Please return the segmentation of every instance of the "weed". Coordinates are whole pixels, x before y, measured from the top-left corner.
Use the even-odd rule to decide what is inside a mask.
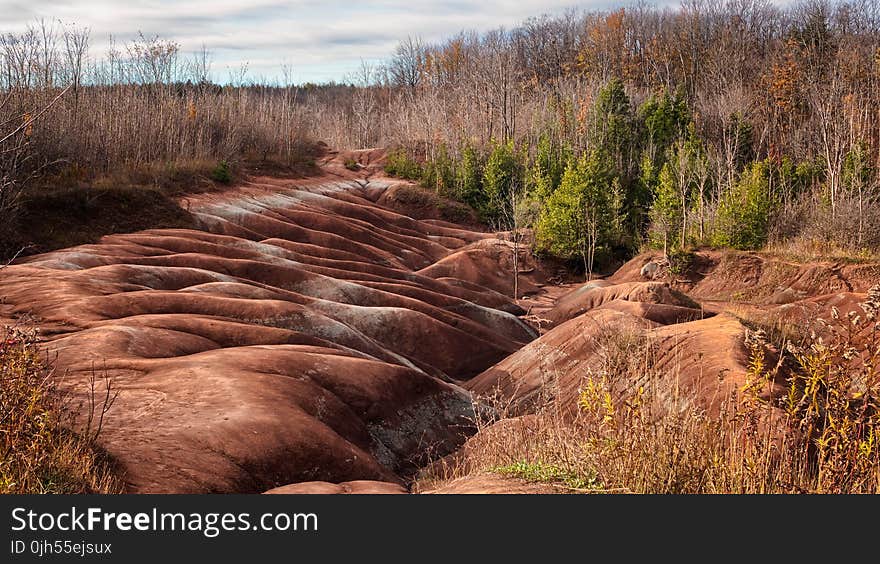
[[[68,428],[74,410],[56,388],[50,367],[37,342],[36,333],[7,329],[0,337],[0,451],[0,493],[117,493],[121,491],[121,483],[112,470],[112,462],[96,445],[104,415],[115,397],[108,381],[101,405],[95,400],[99,395],[93,380],[87,422],[80,433],[75,433]]]
[[[588,477],[578,472],[570,471],[553,464],[547,464],[540,461],[531,462],[527,461],[519,461],[509,465],[492,468],[491,471],[499,474],[517,477],[528,481],[550,483],[560,483],[570,488],[580,490],[588,489],[592,490],[601,489],[601,484],[596,483],[596,476]]]
[[[511,410],[510,404],[497,397],[482,398],[486,406],[476,424],[479,431],[454,458],[426,468],[414,487],[424,490],[441,481],[487,470],[531,480],[564,484],[573,488],[609,492],[662,493],[880,493],[880,323],[880,286],[873,288],[860,311],[822,324],[823,331],[815,330],[795,345],[790,339],[782,351],[775,350],[764,331],[747,332],[746,343],[751,355],[744,387],[723,400],[717,413],[698,408],[686,398],[662,393],[659,383],[677,375],[657,373],[654,347],[646,339],[622,329],[604,331],[595,344],[598,361],[585,370],[576,406],[565,405],[550,391],[526,416]],[[786,383],[785,393],[778,393],[780,381]],[[542,388],[552,390],[552,380]]]

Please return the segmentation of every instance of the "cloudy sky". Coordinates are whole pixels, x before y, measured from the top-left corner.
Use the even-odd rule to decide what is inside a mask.
[[[295,82],[343,80],[359,66],[361,60],[376,61],[386,58],[399,40],[411,35],[430,41],[442,39],[465,29],[484,30],[500,26],[512,26],[531,16],[561,12],[572,5],[600,7],[612,4],[616,0],[480,0],[408,0],[357,1],[322,0],[0,0],[0,32],[17,31],[41,18],[54,19],[91,28],[92,56],[100,56],[106,51],[111,33],[117,43],[123,43],[143,32],[147,37],[155,34],[177,41],[184,52],[191,52],[205,45],[213,55],[212,75],[215,80],[226,81],[231,71],[247,63],[250,78],[279,78],[282,65],[291,66]]]
[[[0,0],[0,32],[16,31],[41,18],[52,19],[91,28],[92,56],[100,56],[106,50],[111,33],[119,44],[129,41],[142,31],[147,37],[155,34],[177,41],[186,54],[205,45],[213,55],[212,75],[215,81],[226,81],[233,70],[247,64],[249,78],[274,80],[280,77],[282,65],[289,65],[295,82],[343,80],[364,60],[373,62],[386,58],[399,40],[411,35],[430,41],[442,39],[465,29],[485,30],[500,26],[512,27],[530,16],[563,12],[567,7],[598,8],[619,4],[620,0],[481,0],[388,0],[363,2],[350,0]]]

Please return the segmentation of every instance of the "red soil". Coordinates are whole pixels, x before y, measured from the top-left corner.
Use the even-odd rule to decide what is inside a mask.
[[[661,396],[679,405],[691,405],[714,412],[723,401],[745,384],[749,353],[744,342],[747,330],[740,316],[770,324],[778,320],[806,326],[819,317],[830,320],[832,305],[838,309],[841,320],[865,300],[867,288],[880,282],[880,264],[793,263],[761,254],[711,251],[697,253],[692,270],[676,278],[667,274],[654,281],[641,276],[642,266],[659,257],[649,253],[632,259],[607,280],[599,280],[580,285],[557,299],[554,306],[541,312],[543,326],[551,328],[539,338],[466,383],[465,387],[479,395],[497,395],[509,402],[514,413],[528,413],[545,399],[559,398],[563,405],[575,406],[578,392],[588,376],[600,374],[603,360],[602,337],[619,329],[643,337],[649,348],[651,369],[661,377],[650,383]],[[683,291],[704,300],[703,304],[694,303]],[[632,388],[649,382],[628,382],[621,384]],[[769,393],[781,392],[780,380]]]
[[[713,410],[744,384],[748,360],[742,316],[800,323],[857,309],[868,288],[880,281],[880,265],[798,264],[755,253],[699,252],[688,272],[647,281],[639,272],[656,255],[637,256],[607,280],[549,286],[550,273],[526,254],[520,255],[519,299],[513,299],[513,245],[502,237],[455,225],[400,198],[401,185],[381,176],[382,151],[331,153],[320,163],[325,175],[308,181],[258,177],[228,192],[191,195],[180,202],[198,221],[198,229],[165,229],[107,236],[97,243],[31,257],[0,271],[0,321],[39,325],[62,388],[81,404],[80,425],[88,417],[91,385],[97,375],[99,404],[105,375],[119,394],[105,419],[100,442],[120,464],[131,492],[404,493],[403,482],[420,466],[455,451],[473,431],[473,393],[508,399],[512,415],[529,413],[551,396],[573,407],[585,378],[600,370],[605,359],[604,338],[620,330],[647,342],[654,379],[619,384],[649,387],[671,403]],[[481,474],[436,487],[431,493],[552,492],[555,487]]]
[[[509,313],[522,311],[485,272],[499,271],[491,234],[415,220],[372,201],[387,182],[370,178],[381,164],[381,153],[363,152],[356,157],[365,167],[349,172],[335,155],[322,164],[327,174],[309,181],[256,178],[231,191],[190,196],[180,201],[199,221],[199,230],[169,229],[106,236],[98,243],[31,257],[0,271],[0,318],[40,325],[63,389],[83,402],[80,424],[86,419],[91,378],[106,378],[119,395],[106,417],[99,441],[122,465],[129,492],[259,492],[294,482],[375,480],[397,483],[430,457],[455,449],[469,432],[472,408],[470,395],[456,384],[508,356],[536,336],[530,327]],[[469,248],[466,260],[455,255]]]

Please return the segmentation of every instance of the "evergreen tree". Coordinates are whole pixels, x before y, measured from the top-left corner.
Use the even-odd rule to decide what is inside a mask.
[[[560,257],[570,259],[581,258],[588,277],[592,276],[597,250],[609,244],[616,218],[614,214],[614,178],[606,156],[601,151],[595,150],[584,154],[577,160],[571,158],[564,173],[559,187],[549,198],[538,221],[536,233],[538,247]]]
[[[640,210],[648,209],[656,199],[660,180],[660,172],[671,154],[673,145],[684,133],[688,127],[690,116],[684,97],[678,94],[673,95],[664,89],[661,93],[651,96],[639,107],[638,116],[645,142],[641,155],[638,180],[633,190],[633,197],[629,200],[634,209],[631,213],[635,215]],[[636,228],[643,227],[644,215],[635,222]],[[653,221],[649,210],[648,219]]]
[[[448,195],[453,195],[455,182],[455,164],[449,152],[445,143],[440,143],[436,151],[433,161],[426,163],[422,176],[422,181],[423,185],[434,190],[439,194]]]
[[[456,198],[478,210],[484,208],[486,199],[482,184],[483,170],[483,163],[479,154],[470,142],[465,142],[461,150],[461,155],[455,175]]]
[[[548,134],[542,134],[538,141],[535,159],[529,171],[527,179],[529,192],[532,197],[540,201],[548,198],[559,185],[567,163],[571,155],[571,150],[568,146],[555,143]]]
[[[591,112],[587,134],[587,145],[590,151],[598,151],[609,163],[611,177],[616,178],[626,214],[622,221],[621,241],[628,241],[629,247],[635,247],[634,243],[644,223],[644,214],[650,199],[641,186],[639,179],[639,166],[640,144],[636,126],[637,122],[633,114],[630,102],[622,82],[618,79],[611,79],[598,93]]]
[[[674,242],[674,233],[681,224],[683,211],[676,177],[669,162],[665,162],[662,167],[659,174],[654,201],[650,211],[651,227],[651,237],[655,243],[662,244],[664,254],[668,254],[670,248]]]
[[[641,105],[638,112],[640,120],[644,127],[647,144],[646,149],[650,158],[663,157],[676,138],[683,133],[688,126],[689,120],[689,112],[683,96],[672,95],[665,89],[658,95],[652,96]],[[654,163],[659,165],[658,170],[663,163]]]
[[[609,81],[598,93],[591,115],[588,134],[588,141],[590,150],[598,149],[603,151],[619,160],[628,155],[634,137],[633,122],[629,98],[626,93],[622,82],[616,78]],[[624,168],[623,163],[619,163],[619,169]]]
[[[488,159],[483,174],[483,190],[485,194],[485,202],[480,210],[485,220],[497,222],[502,219],[504,210],[511,198],[511,192],[519,181],[519,166],[512,140],[504,143],[495,143]]]
[[[771,168],[768,161],[758,161],[746,167],[739,180],[730,191],[723,195],[719,203],[718,218],[718,229],[714,241],[716,245],[741,249],[759,249],[766,244],[769,230],[769,219],[776,206],[775,196],[770,192]]]

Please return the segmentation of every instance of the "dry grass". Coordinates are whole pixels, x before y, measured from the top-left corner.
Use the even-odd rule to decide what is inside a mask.
[[[34,334],[16,330],[7,330],[0,334],[0,464],[0,493],[120,493],[123,487],[107,455],[98,448],[95,441],[100,431],[105,411],[113,402],[109,383],[104,393],[91,395],[89,415],[81,433],[75,433],[67,428],[73,408],[55,388],[50,368],[39,348]]]
[[[215,188],[219,184],[231,184],[246,168],[265,169],[268,162],[278,161],[277,169],[304,170],[316,147],[307,134],[303,89],[288,86],[245,85],[242,77],[235,86],[219,86],[208,83],[208,58],[185,60],[175,42],[143,37],[122,46],[114,46],[103,61],[88,57],[89,30],[44,21],[19,33],[0,34],[0,256],[9,256],[34,243],[39,247],[41,233],[31,234],[30,240],[22,236],[30,218],[21,217],[48,191],[147,189],[170,195]],[[89,230],[88,222],[75,227]]]
[[[649,341],[625,332],[608,332],[597,339],[600,367],[584,374],[577,407],[559,404],[550,389],[545,402],[534,414],[507,418],[508,407],[496,399],[485,399],[491,406],[477,422],[478,432],[459,453],[425,469],[414,489],[427,490],[439,482],[479,472],[490,471],[534,481],[550,482],[573,492],[679,493],[880,493],[880,326],[876,325],[880,307],[880,286],[862,306],[865,315],[851,317],[831,331],[826,321],[824,334],[809,334],[796,345],[789,341],[781,360],[771,363],[764,332],[752,333],[747,342],[752,351],[748,382],[736,395],[726,399],[718,415],[694,407],[686,398],[663,396],[653,385],[660,375],[651,373],[653,351]],[[781,370],[787,384],[784,393],[768,394]]]
[[[798,237],[780,242],[773,242],[768,244],[764,251],[768,254],[778,256],[787,260],[804,263],[820,260],[824,260],[836,262],[859,263],[880,261],[880,251],[876,248],[849,246],[843,246],[833,241],[824,241],[802,237]]]

